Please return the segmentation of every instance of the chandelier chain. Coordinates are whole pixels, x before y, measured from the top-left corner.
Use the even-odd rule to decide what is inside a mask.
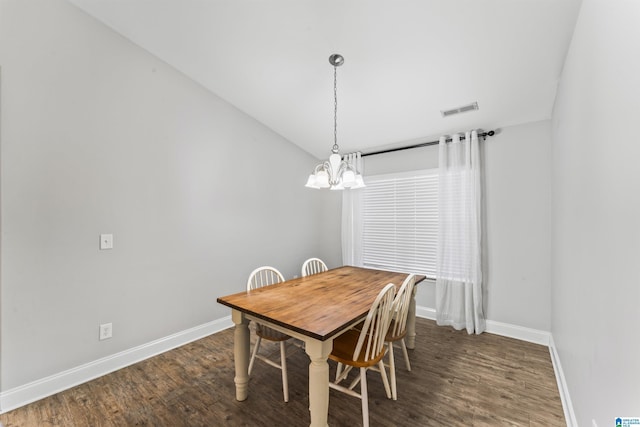
[[[339,149],[337,142],[337,66],[334,65],[334,141],[333,152],[337,153]]]

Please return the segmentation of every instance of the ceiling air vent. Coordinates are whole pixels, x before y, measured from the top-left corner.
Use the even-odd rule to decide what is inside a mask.
[[[441,112],[443,117],[446,117],[457,114],[470,111],[477,110],[479,109],[478,104],[477,102],[473,102],[473,103],[452,109],[446,110],[442,110]]]

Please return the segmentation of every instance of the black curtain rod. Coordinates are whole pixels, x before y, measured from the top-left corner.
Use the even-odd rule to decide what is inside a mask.
[[[398,151],[428,146],[435,145],[439,144],[439,141],[431,141],[407,146],[394,148],[383,150],[366,153],[362,153],[361,156],[362,157],[381,154]],[[477,137],[482,137],[485,141],[487,136],[495,136],[495,130],[490,130],[490,131],[479,133]],[[452,141],[452,138],[447,138],[446,142]],[[462,136],[460,140],[465,139],[465,136]]]

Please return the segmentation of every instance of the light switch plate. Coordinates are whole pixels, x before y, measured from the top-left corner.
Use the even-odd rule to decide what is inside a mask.
[[[100,249],[103,250],[109,249],[113,249],[113,234],[101,234],[100,237]]]

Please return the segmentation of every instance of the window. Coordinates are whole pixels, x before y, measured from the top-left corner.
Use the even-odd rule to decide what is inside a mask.
[[[428,277],[435,278],[438,231],[438,206],[437,202],[438,186],[438,169],[431,169],[399,174],[373,176],[367,177],[367,185],[363,190],[363,236],[362,253],[364,266],[385,270],[423,274]]]

